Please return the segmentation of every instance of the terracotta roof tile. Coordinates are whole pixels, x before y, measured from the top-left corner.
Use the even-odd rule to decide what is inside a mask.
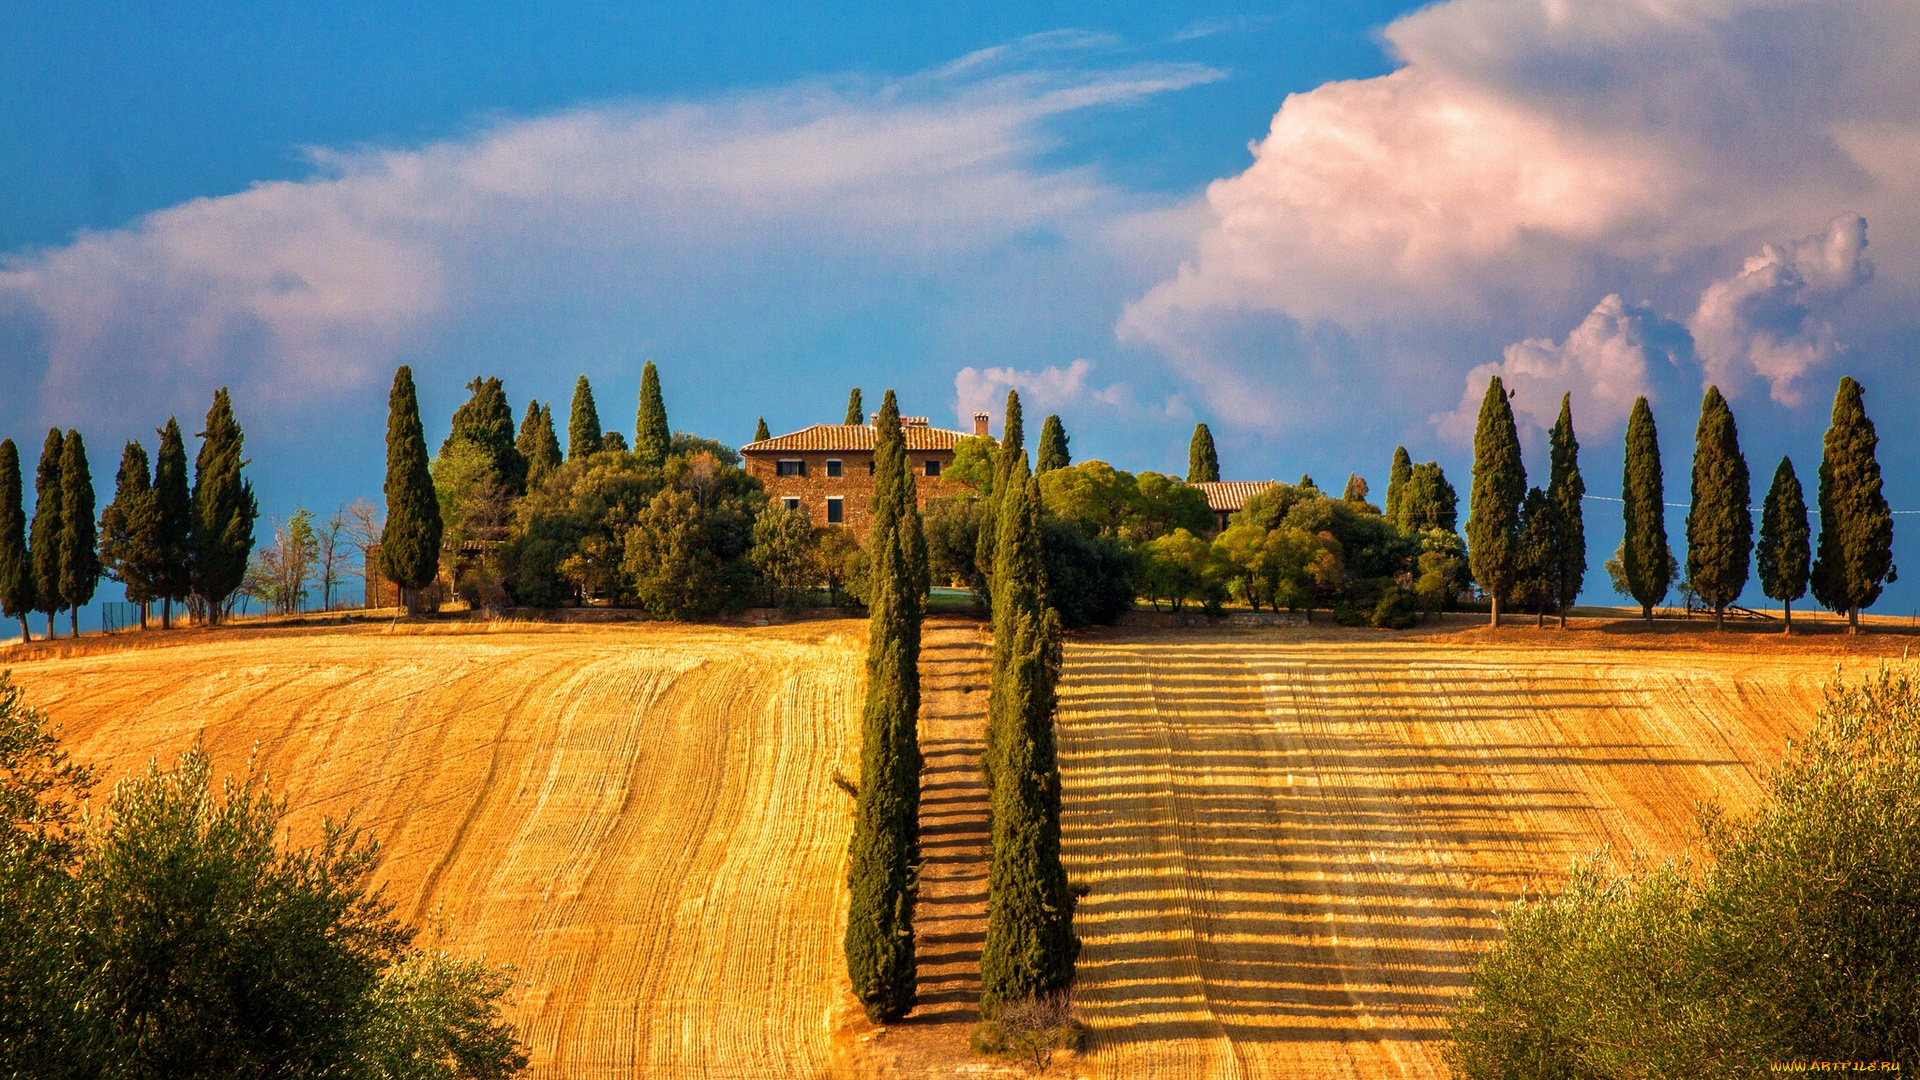
[[[819,424],[789,434],[746,444],[739,449],[744,453],[758,453],[817,451],[871,451],[874,447],[875,429],[870,425],[829,425]],[[908,451],[953,450],[960,440],[971,437],[968,433],[921,426],[903,426],[903,432]]]
[[[1210,508],[1214,511],[1237,512],[1243,508],[1247,500],[1256,494],[1275,485],[1275,481],[1231,481],[1199,482],[1192,485],[1201,489],[1206,496]]]

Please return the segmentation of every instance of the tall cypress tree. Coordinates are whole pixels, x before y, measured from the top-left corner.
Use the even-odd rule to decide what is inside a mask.
[[[1218,458],[1214,441],[1206,423],[1198,423],[1190,441],[1187,483],[1218,481],[1220,476]]]
[[[758,419],[753,439],[753,441],[758,442],[767,440],[771,438],[770,430],[763,416]]]
[[[664,466],[671,449],[671,434],[657,369],[653,361],[647,361],[643,368],[633,452],[640,463],[658,468]]]
[[[527,465],[526,488],[533,491],[561,463],[562,457],[553,424],[550,406],[530,400],[516,440],[516,448]]]
[[[402,600],[410,614],[420,608],[418,592],[432,583],[438,571],[443,524],[429,466],[410,366],[399,366],[390,392],[385,491],[387,515],[382,535],[380,556],[382,572],[402,590]],[[580,417],[581,391],[575,391],[575,425]],[[590,392],[586,402],[590,414],[592,409]]]
[[[1405,510],[1405,500],[1409,483],[1412,477],[1412,464],[1405,446],[1397,446],[1393,456],[1383,512],[1386,519],[1403,533],[1410,531]]]
[[[1892,522],[1875,453],[1878,439],[1873,424],[1864,411],[1862,386],[1850,377],[1842,377],[1836,393],[1830,426],[1825,434],[1818,495],[1821,519],[1817,553],[1811,572],[1811,586],[1816,599],[1831,611],[1847,613],[1850,634],[1858,632],[1858,612],[1878,599],[1884,582],[1895,580],[1892,559]]]
[[[98,545],[101,564],[109,577],[123,584],[127,601],[140,607],[142,628],[146,626],[147,605],[156,597],[155,584],[158,575],[160,548],[158,503],[149,474],[149,459],[143,446],[137,441],[127,442],[116,477],[115,497],[101,513]]]
[[[1457,528],[1457,492],[1446,478],[1443,470],[1436,461],[1413,466],[1401,499],[1400,513],[1403,521],[1402,529],[1409,534],[1437,528],[1453,534]]]
[[[251,482],[244,479],[243,432],[232,412],[228,390],[223,386],[216,393],[202,434],[203,443],[196,457],[193,492],[192,547],[192,581],[194,593],[207,605],[209,622],[218,622],[226,601],[243,580],[254,540],[253,527],[259,513]]]
[[[0,442],[0,615],[21,620],[24,641],[32,641],[27,615],[36,608],[37,593],[26,536],[26,520],[23,507],[23,483],[18,449],[10,438]]]
[[[1043,474],[1055,469],[1067,467],[1071,462],[1068,437],[1058,414],[1050,414],[1043,423],[1036,454],[1035,475]]]
[[[176,418],[170,417],[165,428],[159,429],[160,441],[155,466],[153,487],[157,503],[159,547],[157,553],[159,564],[155,586],[157,597],[162,600],[162,628],[170,628],[172,605],[185,601],[192,591],[192,549],[191,540],[193,511],[183,434]]]
[[[1758,570],[1764,595],[1783,603],[1783,633],[1791,634],[1791,602],[1804,595],[1808,586],[1810,564],[1809,527],[1803,491],[1789,458],[1783,456],[1764,501],[1757,556]]]
[[[567,457],[569,461],[588,456],[603,449],[604,439],[590,384],[583,373],[577,379],[571,405]]]
[[[1053,721],[1062,655],[1059,617],[1045,602],[1039,515],[1039,488],[1021,452],[1008,474],[996,552],[993,671],[989,702],[988,777],[991,802],[988,920],[981,958],[981,1014],[991,1020],[1007,1004],[1064,991],[1071,984],[1080,944],[1072,928],[1075,901],[1060,856],[1061,789]]]
[[[1565,394],[1557,421],[1550,432],[1550,480],[1547,495],[1551,520],[1548,576],[1554,604],[1558,607],[1561,629],[1567,628],[1568,611],[1583,588],[1586,563],[1583,505],[1585,489],[1578,462],[1578,444],[1571,417],[1570,394]]]
[[[1724,629],[1724,608],[1738,598],[1748,579],[1752,546],[1749,470],[1738,444],[1737,427],[1730,408],[1715,385],[1707,388],[1696,433],[1696,446],[1692,474],[1691,504],[1686,523],[1688,551],[1687,578],[1699,597],[1714,608],[1716,629]]]
[[[1625,532],[1620,562],[1632,596],[1642,607],[1643,617],[1650,626],[1652,607],[1665,599],[1670,583],[1672,561],[1666,534],[1663,473],[1655,422],[1644,395],[1636,399],[1627,425],[1622,499]]]
[[[1015,456],[1025,461],[1024,435],[1022,406],[1017,391],[1010,389],[1007,396],[1003,433],[995,459],[992,485],[982,501],[982,515],[975,548],[976,566],[989,587],[988,604],[992,603],[992,578],[997,564],[995,554],[999,532],[998,513]]]
[[[1515,581],[1518,568],[1518,537],[1520,509],[1528,486],[1512,413],[1502,381],[1497,375],[1491,379],[1480,410],[1474,445],[1474,460],[1467,535],[1470,563],[1475,578],[1491,600],[1490,624],[1498,626],[1502,605]]]
[[[439,451],[443,457],[464,442],[484,455],[501,485],[512,495],[524,494],[527,484],[528,462],[517,445],[515,429],[501,379],[476,377],[467,384],[471,397],[454,412],[449,434]]]
[[[89,603],[96,592],[101,570],[98,558],[95,512],[97,502],[83,440],[78,430],[69,429],[63,444],[61,473],[63,518],[61,538],[61,594],[70,612],[70,628],[77,637],[77,609]]]
[[[919,702],[918,657],[927,581],[925,542],[896,399],[888,390],[876,424],[874,493],[870,506],[870,622],[860,781],[848,863],[850,908],[844,945],[852,987],[871,1018],[884,1023],[905,1015],[915,1002],[916,964],[913,919],[917,890],[921,753],[916,736]]]
[[[864,411],[861,387],[853,387],[850,392],[844,424],[850,426],[866,425],[867,421]]]
[[[37,468],[35,485],[36,506],[31,525],[30,551],[36,592],[36,608],[47,616],[49,639],[57,636],[54,616],[65,606],[61,590],[61,567],[64,529],[63,492],[61,477],[64,438],[58,428],[52,428],[48,433]]]

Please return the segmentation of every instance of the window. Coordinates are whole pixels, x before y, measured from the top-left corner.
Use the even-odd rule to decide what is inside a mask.
[[[928,459],[925,463],[925,475],[929,477],[940,477],[942,464],[939,459]]]
[[[832,478],[837,478],[843,475],[842,461],[839,459],[828,459],[825,464],[826,468],[825,476]]]
[[[874,474],[875,470],[875,461],[870,458],[867,462],[867,470],[870,475]]]
[[[796,497],[785,497],[782,501],[785,509],[789,511],[798,511],[801,507],[801,500]]]
[[[844,523],[844,500],[840,497],[828,497],[827,502],[827,523],[835,524]]]
[[[791,476],[806,476],[805,460],[782,459],[777,462],[777,475],[782,477]]]

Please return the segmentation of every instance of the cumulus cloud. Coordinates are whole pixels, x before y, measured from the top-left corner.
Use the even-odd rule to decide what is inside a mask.
[[[1577,429],[1597,433],[1619,428],[1638,396],[1658,403],[1663,390],[1677,385],[1691,347],[1686,329],[1659,314],[1648,304],[1627,305],[1618,295],[1608,295],[1560,344],[1545,338],[1531,338],[1506,347],[1502,361],[1478,365],[1467,374],[1465,390],[1455,411],[1433,417],[1443,437],[1458,443],[1471,442],[1480,405],[1492,377],[1499,376],[1510,394],[1517,421],[1546,430],[1556,421],[1563,394],[1571,394]]]
[[[1023,411],[1042,413],[1077,402],[1088,393],[1087,378],[1093,368],[1091,360],[1081,358],[1073,361],[1065,368],[1050,366],[1038,371],[993,367],[982,369],[970,366],[961,369],[955,376],[956,414],[967,431],[975,412],[987,412],[1000,419],[1005,410],[1007,391],[1016,390],[1020,394]],[[1113,394],[1114,388],[1109,387],[1095,393]]]
[[[1688,323],[1707,378],[1729,392],[1756,376],[1769,384],[1771,398],[1787,406],[1801,403],[1800,379],[1833,356],[1839,347],[1829,317],[1841,302],[1873,278],[1873,264],[1865,258],[1867,222],[1856,214],[1836,218],[1824,232],[1782,245],[1768,244],[1747,260],[1738,275],[1711,283]]]
[[[1149,345],[1200,377],[1216,409],[1247,411],[1245,387],[1319,381],[1330,334],[1357,360],[1335,376],[1414,389],[1406,405],[1424,414],[1440,403],[1417,393],[1451,395],[1475,359],[1563,324],[1609,293],[1647,297],[1659,311],[1685,311],[1742,256],[1849,210],[1874,222],[1883,264],[1879,306],[1862,319],[1910,319],[1919,263],[1920,81],[1912,76],[1920,34],[1910,1],[1604,0],[1575,4],[1520,0],[1447,0],[1395,21],[1384,36],[1404,66],[1380,78],[1329,83],[1285,99],[1245,172],[1213,182],[1205,193],[1206,222],[1177,271],[1129,303],[1115,329],[1122,340]],[[1766,379],[1783,402],[1793,400],[1794,379],[1832,353],[1821,337],[1821,312],[1863,281],[1849,239],[1830,233],[1810,247],[1787,244],[1745,285],[1728,283],[1697,323],[1709,364]],[[1278,406],[1254,409],[1254,423],[1311,422]],[[1817,289],[1801,259],[1837,259]],[[1807,321],[1783,325],[1798,304]]]
[[[121,394],[123,410],[152,411],[155,399],[190,384],[193,401],[204,400],[206,384],[233,383],[252,402],[312,402],[379,379],[462,317],[551,297],[702,290],[740,295],[740,267],[794,266],[817,273],[835,260],[870,268],[974,257],[1037,234],[1098,237],[1137,202],[1085,170],[1034,165],[1050,143],[1042,125],[1065,112],[1130,101],[1219,77],[1199,65],[1147,64],[1094,71],[1057,66],[1048,57],[1090,46],[1082,35],[1050,35],[983,52],[918,76],[886,82],[826,80],[703,103],[601,105],[497,124],[472,136],[417,148],[312,152],[313,176],[159,210],[122,229],[84,234],[68,245],[0,260],[0,330],[35,347],[0,358],[14,386],[39,386],[45,411],[112,409],[101,388]]]

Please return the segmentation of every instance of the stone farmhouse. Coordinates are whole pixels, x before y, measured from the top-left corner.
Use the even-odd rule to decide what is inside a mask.
[[[739,448],[747,471],[761,480],[770,499],[805,512],[813,523],[845,526],[863,541],[869,525],[869,506],[873,484],[875,429],[872,421],[864,425],[816,424],[795,432],[747,444]],[[973,433],[933,428],[927,417],[902,417],[908,463],[923,510],[928,499],[963,494],[961,486],[943,478],[943,472],[952,464],[957,443],[971,435],[988,436],[988,413],[975,413]]]

